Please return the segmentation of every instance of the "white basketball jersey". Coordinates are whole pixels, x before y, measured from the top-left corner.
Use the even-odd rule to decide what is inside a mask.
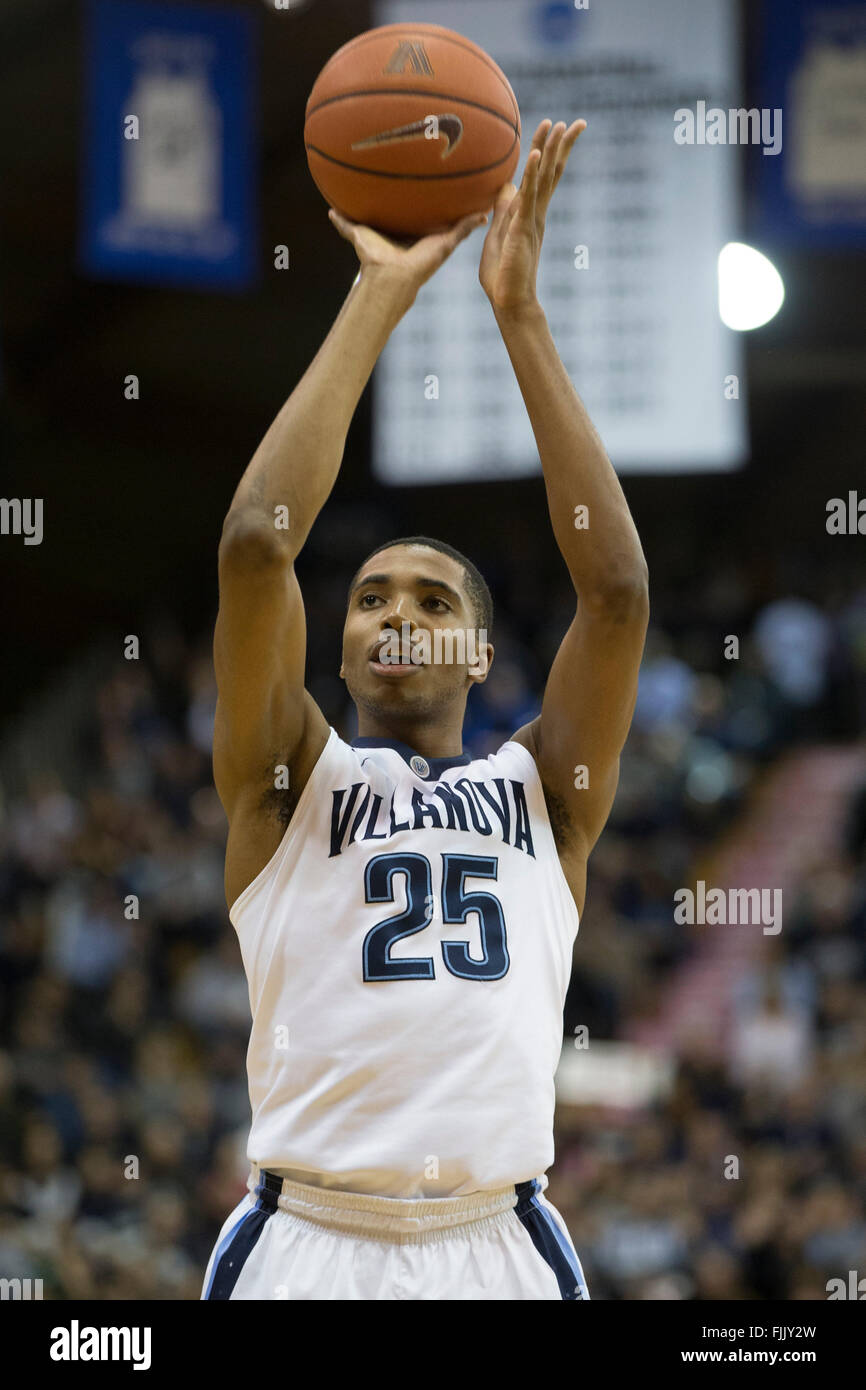
[[[253,1022],[247,1062],[253,1120],[247,1152],[251,1162],[304,1183],[398,1198],[464,1195],[530,1180],[544,1173],[553,1161],[554,1074],[561,1054],[563,1009],[579,917],[558,858],[536,763],[527,749],[509,740],[488,758],[423,758],[400,741],[365,737],[346,744],[332,728],[278,850],[230,909],[248,977]]]

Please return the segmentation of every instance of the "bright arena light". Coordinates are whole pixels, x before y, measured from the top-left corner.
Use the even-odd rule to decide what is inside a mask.
[[[785,289],[781,276],[770,260],[760,252],[745,244],[733,242],[723,247],[718,259],[719,309],[721,319],[726,326],[739,331],[755,329],[765,324],[775,316],[784,301]]]

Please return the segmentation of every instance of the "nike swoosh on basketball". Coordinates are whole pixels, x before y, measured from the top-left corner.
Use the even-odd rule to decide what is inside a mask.
[[[379,133],[352,144],[351,148],[355,150],[373,146],[426,138],[426,130],[431,117],[426,117],[413,123]],[[446,145],[441,158],[447,159],[462,139],[464,127],[461,118],[451,113],[436,116],[440,138],[444,137]]]

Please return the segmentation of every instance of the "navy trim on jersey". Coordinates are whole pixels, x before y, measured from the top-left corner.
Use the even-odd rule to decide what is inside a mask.
[[[216,1254],[210,1281],[205,1301],[229,1300],[246,1261],[259,1239],[267,1221],[278,1208],[277,1199],[282,1190],[282,1179],[272,1173],[264,1172],[254,1192],[258,1199],[254,1208],[247,1212],[227,1234]]]
[[[472,760],[469,755],[437,757],[428,757],[420,754],[406,743],[399,740],[367,736],[352,739],[350,746],[357,749],[365,748],[386,747],[398,752],[408,764],[413,757],[423,757],[429,768],[429,773],[423,780],[437,781],[443,771],[453,767],[469,765]]]
[[[590,1299],[582,1269],[570,1244],[548,1210],[539,1203],[537,1195],[541,1189],[539,1179],[533,1180],[515,1185],[517,1200],[515,1211],[530,1236],[536,1249],[556,1275],[562,1300],[583,1301]]]

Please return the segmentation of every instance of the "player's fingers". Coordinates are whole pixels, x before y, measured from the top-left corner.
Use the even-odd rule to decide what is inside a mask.
[[[532,149],[537,149],[543,151],[550,130],[553,126],[553,122],[549,118],[545,118],[538,126],[533,137],[532,145]]]
[[[536,194],[532,186],[535,179],[537,189],[537,173],[552,122],[547,117],[538,127],[534,135],[520,187],[520,196],[521,206],[529,207],[534,211],[534,202]]]
[[[468,237],[471,233],[488,220],[487,214],[472,214],[460,220],[456,223],[438,233],[433,233],[428,237],[423,239],[423,244],[430,247],[434,250],[440,264],[449,257],[460,243]]]
[[[545,144],[539,173],[538,188],[538,197],[540,205],[540,211],[544,212],[555,187],[556,171],[562,145],[566,132],[566,126],[564,122],[558,122],[551,131]]]
[[[558,124],[547,143],[540,182],[541,211],[545,211],[565,169],[576,140],[586,127],[586,120],[579,119],[566,128],[564,122]]]
[[[538,151],[541,157],[539,164],[539,172],[543,164],[545,151],[554,128],[553,123],[548,117],[538,128],[533,139],[532,147],[532,151]]]
[[[521,212],[525,212],[527,218],[534,219],[537,205],[539,172],[542,158],[541,152],[536,148],[532,149],[528,158],[521,190]]]
[[[512,202],[506,211],[503,221],[501,231],[503,236],[507,231],[516,215],[519,211],[521,201],[520,197],[516,197]]]
[[[497,248],[501,245],[505,232],[514,213],[515,208],[519,205],[520,197],[517,189],[513,183],[508,183],[499,190],[494,208],[493,222],[489,231],[487,240],[493,248]]]
[[[503,219],[513,205],[518,195],[518,191],[515,185],[509,181],[499,190],[494,207],[494,223]]]
[[[452,249],[479,227],[487,223],[489,214],[483,213],[468,215],[456,224],[450,235]]]
[[[355,245],[355,225],[332,208],[329,208],[329,218],[341,236]]]
[[[563,139],[559,149],[557,162],[553,185],[553,191],[558,184],[566,166],[572,150],[577,140],[586,128],[586,120],[580,119],[572,124]]]

